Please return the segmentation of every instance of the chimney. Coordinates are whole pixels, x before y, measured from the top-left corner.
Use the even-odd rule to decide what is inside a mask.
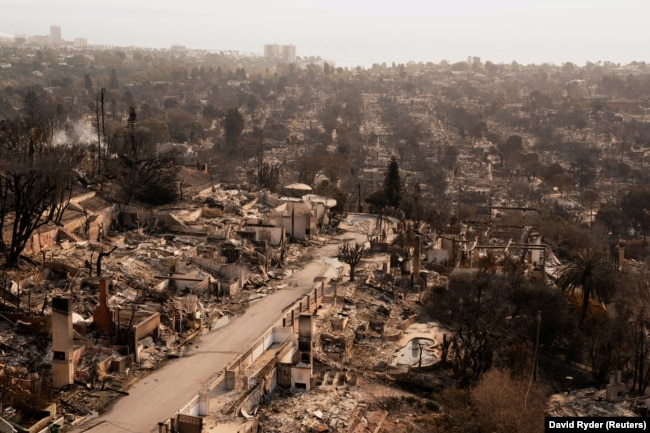
[[[52,349],[53,353],[52,368],[52,383],[55,388],[60,388],[72,384],[74,380],[74,367],[72,359],[73,347],[72,305],[70,297],[63,297],[57,296],[52,299]]]
[[[421,249],[420,235],[416,235],[415,240],[414,251],[412,261],[413,259],[413,273],[417,276],[419,276],[420,270],[420,256],[421,252],[420,247]]]
[[[625,262],[625,244],[622,240],[619,242],[618,249],[618,267],[619,271],[623,271]]]
[[[106,307],[107,305],[107,290],[106,281],[103,277],[100,281],[99,290],[100,291],[99,296],[99,300],[100,306]]]
[[[625,391],[625,384],[622,383],[621,370],[610,371],[610,378],[609,383],[606,388],[606,400],[610,402],[618,401],[624,397]]]
[[[107,289],[106,280],[102,278],[99,284],[99,304],[96,308],[93,314],[93,320],[97,328],[101,330],[101,332],[107,335],[113,335],[115,326],[113,320],[112,315],[108,307],[107,296]]]

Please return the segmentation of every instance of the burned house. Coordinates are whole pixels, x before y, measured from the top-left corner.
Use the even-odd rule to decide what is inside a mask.
[[[298,349],[294,357],[294,362],[291,368],[291,387],[296,388],[309,390],[312,386],[313,366],[313,339],[315,332],[312,314],[300,314],[298,322]]]
[[[301,240],[306,240],[316,234],[317,220],[315,212],[310,204],[300,201],[288,201],[275,208],[271,218],[275,225],[284,229],[285,233],[292,239]]]
[[[128,346],[130,353],[134,353],[134,360],[138,361],[138,344],[141,339],[150,336],[157,340],[160,326],[160,314],[133,307],[127,308],[119,308],[109,305],[107,293],[108,293],[107,283],[105,279],[101,279],[99,283],[99,303],[96,308],[93,315],[93,322],[100,335],[104,336]]]

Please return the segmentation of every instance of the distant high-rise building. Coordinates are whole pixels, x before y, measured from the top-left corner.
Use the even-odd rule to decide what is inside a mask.
[[[75,38],[74,41],[74,47],[77,48],[87,48],[88,43],[86,38]]]
[[[186,54],[188,50],[187,50],[186,46],[177,44],[173,44],[172,46],[171,44],[171,52],[177,54]]]
[[[61,29],[61,27],[57,25],[52,25],[50,28],[50,44],[53,46],[58,46],[62,44]]]
[[[15,43],[21,45],[26,43],[27,39],[27,38],[26,34],[16,34],[15,37]]]
[[[281,48],[281,57],[283,62],[290,63],[294,63],[296,58],[296,47],[293,45],[283,45]]]
[[[264,57],[271,58],[280,58],[281,54],[281,50],[280,45],[276,44],[267,44],[265,45],[264,46]]]
[[[28,37],[28,41],[33,44],[41,46],[46,46],[50,44],[51,42],[51,37],[48,35],[33,35]]]
[[[269,44],[265,44],[264,47],[264,57],[269,58],[281,60],[282,62],[291,63],[295,62],[296,54],[296,49],[294,45],[287,45]]]

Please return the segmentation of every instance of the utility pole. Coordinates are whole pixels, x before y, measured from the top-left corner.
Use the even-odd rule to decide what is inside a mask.
[[[532,376],[533,380],[538,381],[539,379],[538,375],[539,353],[540,328],[541,326],[541,311],[538,311],[537,318],[536,340],[535,344],[534,357],[533,374]]]
[[[101,106],[102,126],[102,134],[105,138],[106,135],[105,128],[105,120],[104,103],[104,99],[105,89],[106,88],[102,87],[101,92]]]
[[[97,134],[98,143],[97,152],[97,160],[98,176],[102,175],[101,174],[101,134],[100,111],[100,105],[99,97],[96,98],[96,110]]]
[[[105,126],[104,101],[104,96],[105,88],[101,88],[100,94],[96,99],[96,110],[97,134],[98,141],[97,156],[97,160],[98,176],[102,177],[101,176],[102,141],[102,137],[106,138]]]
[[[533,369],[526,393],[524,397],[524,408],[526,407],[528,395],[534,381],[539,383],[538,367],[539,343],[540,335],[541,315],[541,311],[538,311],[537,316],[537,322],[536,339],[534,353],[534,360]]]
[[[358,212],[360,213],[362,212],[361,197],[361,183],[358,183]]]
[[[262,188],[263,178],[262,180],[263,152],[263,134],[264,128],[263,126],[260,130],[260,144],[259,149],[258,170],[258,182],[260,189]]]
[[[292,206],[291,219],[291,242],[295,242],[295,210],[293,202],[291,202]]]

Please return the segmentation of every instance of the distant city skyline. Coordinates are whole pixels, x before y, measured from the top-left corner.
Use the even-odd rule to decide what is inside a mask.
[[[143,0],[136,2],[121,0],[99,3],[80,0],[4,0],[0,17],[0,35],[13,37],[17,34],[49,35],[51,26],[60,26],[62,39],[68,41],[83,38],[93,45],[135,46],[167,49],[173,45],[212,50],[234,50],[262,55],[265,44],[295,45],[297,57],[316,56],[335,61],[338,66],[370,66],[374,63],[388,63],[459,61],[473,55],[496,63],[574,63],[582,66],[585,62],[611,61],[617,63],[648,60],[646,21],[650,13],[650,2],[643,0],[459,0],[454,2],[407,0],[398,2],[382,0],[245,0],[238,2],[211,3],[194,0],[179,2]]]

